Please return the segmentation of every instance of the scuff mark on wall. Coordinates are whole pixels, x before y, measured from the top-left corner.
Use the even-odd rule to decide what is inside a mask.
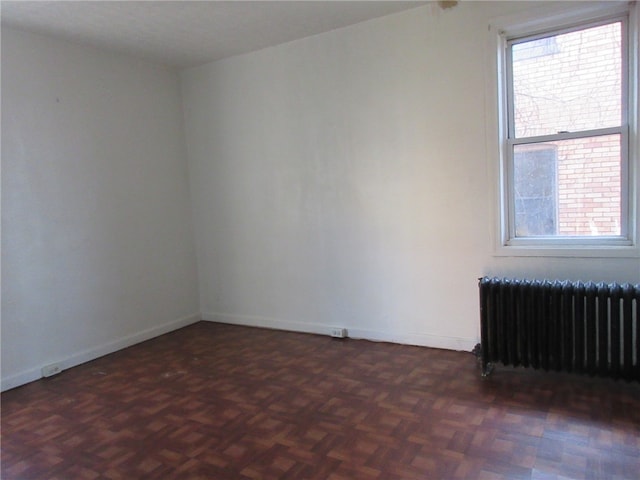
[[[458,1],[454,0],[440,0],[442,1],[438,1],[438,4],[441,9],[449,9],[455,7],[458,3]]]

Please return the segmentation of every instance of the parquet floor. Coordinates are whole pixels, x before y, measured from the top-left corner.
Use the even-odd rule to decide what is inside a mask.
[[[469,353],[351,340],[202,322],[28,385],[2,393],[2,479],[334,479],[640,479],[640,385],[607,380],[498,367],[490,378],[481,378],[475,357]]]

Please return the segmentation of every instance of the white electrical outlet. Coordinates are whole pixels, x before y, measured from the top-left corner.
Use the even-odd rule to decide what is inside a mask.
[[[59,364],[52,364],[42,367],[41,372],[43,377],[50,377],[59,374],[62,370]]]
[[[331,336],[335,338],[346,338],[347,336],[347,330],[344,328],[332,328],[331,331]]]

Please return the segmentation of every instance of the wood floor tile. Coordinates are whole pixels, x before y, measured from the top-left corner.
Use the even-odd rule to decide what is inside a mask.
[[[57,479],[279,479],[308,480],[517,479],[640,479],[640,385],[610,380],[498,367],[491,377],[481,378],[476,358],[470,353],[370,342],[202,322],[2,394],[1,429],[1,478],[8,480]]]

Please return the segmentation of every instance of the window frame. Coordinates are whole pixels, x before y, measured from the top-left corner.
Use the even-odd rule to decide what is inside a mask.
[[[638,211],[640,203],[638,170],[640,170],[638,131],[638,87],[639,83],[638,60],[638,10],[636,5],[625,3],[604,3],[579,4],[574,6],[552,6],[493,20],[489,26],[491,59],[488,63],[490,83],[488,113],[488,144],[497,150],[499,162],[495,162],[495,156],[490,153],[491,169],[497,182],[494,253],[499,256],[640,257],[638,241]],[[620,126],[532,137],[516,138],[513,129],[512,81],[508,76],[510,72],[509,44],[527,41],[604,24],[622,20],[623,50],[622,92],[623,112]],[[617,133],[621,139],[621,236],[546,236],[516,237],[515,232],[515,210],[514,206],[512,149],[514,144],[531,144],[543,141],[555,141]]]

